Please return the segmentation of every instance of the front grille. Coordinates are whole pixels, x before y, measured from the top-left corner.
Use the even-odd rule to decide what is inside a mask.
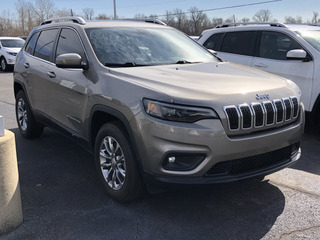
[[[236,131],[240,129],[245,130],[256,128],[260,128],[264,126],[270,126],[274,125],[279,124],[285,121],[287,122],[296,119],[298,116],[299,110],[299,106],[297,97],[291,97],[289,98],[278,99],[271,101],[265,101],[262,103],[255,102],[250,104],[244,104],[225,106],[224,111],[226,115],[228,126],[230,131]]]
[[[222,162],[216,164],[207,172],[206,176],[217,176],[232,175],[236,175],[248,173],[278,166],[287,163],[291,161],[291,155],[295,153],[299,147],[299,144],[294,144],[287,147],[281,149],[266,153],[254,156],[233,160]]]

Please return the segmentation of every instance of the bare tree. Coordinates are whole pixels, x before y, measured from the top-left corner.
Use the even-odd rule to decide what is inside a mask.
[[[223,22],[228,23],[232,23],[236,22],[236,20],[234,16],[230,16],[229,18],[225,19],[225,21]]]
[[[11,15],[9,11],[3,11],[0,16],[0,36],[17,36],[19,35],[19,31],[18,33],[17,28],[15,28],[13,20],[14,19],[12,15]]]
[[[94,9],[92,8],[86,8],[82,9],[84,19],[89,20],[93,20],[94,13]]]
[[[250,22],[250,18],[245,18],[245,17],[241,19],[242,20],[240,21],[245,23],[246,22]]]
[[[18,16],[17,17],[17,27],[20,34],[24,36],[29,34],[29,33],[37,24],[35,20],[34,9],[33,5],[29,2],[27,2],[23,0],[18,0],[16,3],[16,8]]]
[[[261,10],[259,11],[253,16],[253,20],[257,22],[266,22],[271,21],[272,17],[271,11],[269,10]]]
[[[312,24],[313,23],[320,23],[320,19],[318,19],[319,15],[319,13],[317,12],[313,12]]]
[[[175,27],[175,23],[174,14],[172,12],[168,11],[166,11],[165,18],[163,21],[168,25],[174,27]]]
[[[286,16],[285,19],[285,23],[293,24],[302,23],[302,17],[298,16],[295,18],[291,16]]]
[[[190,30],[192,35],[200,35],[203,30],[211,27],[212,25],[206,14],[204,14],[200,9],[199,11],[196,7],[192,7],[189,11],[191,13],[190,20],[192,24],[192,28]]]
[[[134,18],[137,19],[144,19],[149,18],[144,14],[135,14]]]
[[[176,28],[180,29],[178,30],[183,30],[185,23],[187,19],[185,13],[180,9],[177,8],[173,11],[176,22]]]
[[[55,11],[55,15],[53,16],[58,17],[62,17],[73,16],[74,14],[74,13],[71,8],[70,10],[64,9],[60,9]]]
[[[111,17],[109,17],[105,14],[100,14],[95,18],[98,20],[109,20],[113,18]]]
[[[214,27],[223,23],[225,21],[221,18],[213,18],[212,21],[212,23]]]
[[[34,16],[35,14],[35,20],[37,25],[44,21],[44,20],[52,18],[54,16],[55,10],[54,3],[50,0],[36,0],[34,5],[32,5]]]

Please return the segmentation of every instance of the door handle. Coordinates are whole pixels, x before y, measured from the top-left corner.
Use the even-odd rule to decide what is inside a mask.
[[[263,68],[267,68],[268,66],[262,63],[258,63],[253,65],[256,67]]]
[[[50,78],[55,78],[56,76],[56,74],[54,72],[50,71],[48,71],[47,74]]]
[[[30,66],[30,64],[28,63],[24,63],[24,67],[27,68],[31,67]]]

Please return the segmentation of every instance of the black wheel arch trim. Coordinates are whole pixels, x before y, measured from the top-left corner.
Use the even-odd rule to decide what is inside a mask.
[[[33,109],[29,98],[28,93],[26,89],[25,84],[20,80],[16,78],[14,78],[14,95],[16,99],[16,96],[19,91],[16,91],[15,87],[15,83],[16,84],[20,85],[27,99],[29,105],[32,111],[33,111]]]
[[[316,124],[320,124],[320,94],[319,94],[313,106],[311,113],[313,117],[311,118],[314,119],[316,122]]]
[[[92,121],[93,117],[96,112],[102,112],[112,116],[120,120],[123,125],[125,128],[127,134],[128,134],[131,145],[132,143],[133,150],[137,160],[137,161],[142,174],[143,170],[143,169],[141,161],[140,154],[138,151],[137,143],[136,143],[133,132],[130,125],[129,120],[119,111],[104,105],[98,105],[100,104],[93,106],[90,113],[90,117],[88,129],[90,129],[89,138],[91,142],[91,146],[94,146],[94,142],[95,138],[93,139],[91,128],[92,126]]]

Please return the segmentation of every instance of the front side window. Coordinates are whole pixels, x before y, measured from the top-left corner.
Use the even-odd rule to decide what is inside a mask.
[[[295,41],[291,38],[285,34],[279,32],[265,31],[261,33],[261,35],[260,44],[258,56],[264,58],[274,59],[279,60],[287,60],[286,56],[288,51],[295,49],[302,49],[302,47]]]
[[[207,48],[210,49],[217,51],[218,51],[218,45],[223,34],[224,33],[218,33],[214,34],[208,39],[207,40],[203,45]]]
[[[36,42],[39,35],[39,32],[36,32],[31,38],[25,48],[25,51],[32,55],[34,51]]]
[[[224,38],[221,46],[221,50],[219,51],[224,52],[231,53],[243,55],[249,55],[249,56],[253,55],[256,33],[255,31],[242,31],[238,32],[228,32]]]
[[[38,39],[35,49],[34,56],[35,56],[48,61],[51,61],[51,57],[53,52],[54,43],[58,32],[58,29],[53,29],[49,30],[46,30],[42,31]]]
[[[21,39],[9,39],[7,40],[1,40],[1,44],[3,47],[10,48],[21,48],[23,45],[25,41]]]
[[[78,36],[76,32],[70,29],[62,29],[61,33],[59,37],[57,48],[56,56],[67,53],[75,53],[79,54],[82,58],[83,59],[85,58],[85,54],[83,48],[83,47]]]
[[[216,57],[215,57],[194,41],[182,33],[174,29],[154,28],[87,28],[86,31],[88,37],[99,61],[106,66],[113,67],[126,67],[154,65],[202,62],[218,61]]]

